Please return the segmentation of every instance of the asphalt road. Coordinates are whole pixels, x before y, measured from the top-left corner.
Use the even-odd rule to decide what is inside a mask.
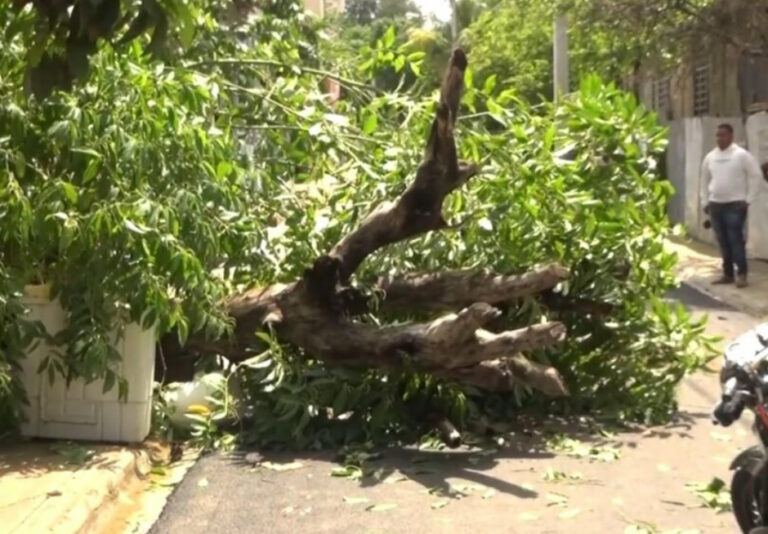
[[[620,450],[620,458],[606,462],[549,451],[542,435],[562,423],[544,422],[542,428],[516,430],[502,450],[487,455],[465,449],[450,453],[410,450],[386,451],[379,463],[379,477],[358,482],[329,476],[334,465],[331,454],[282,454],[265,458],[279,464],[292,464],[295,469],[280,471],[250,466],[241,456],[212,455],[201,459],[175,491],[152,534],[255,533],[474,533],[622,533],[630,525],[651,525],[658,532],[678,529],[709,534],[732,534],[735,530],[731,516],[703,508],[687,486],[690,481],[708,481],[715,477],[728,478],[727,461],[754,440],[743,425],[721,431],[713,428],[708,413],[719,394],[717,379],[713,374],[700,374],[685,381],[680,392],[680,415],[671,425],[647,431],[597,439],[579,427],[558,429],[600,450]],[[755,320],[687,287],[672,294],[696,314],[707,313],[710,317],[709,331],[730,339],[754,324]],[[566,481],[556,482],[546,477],[553,472],[569,474]]]

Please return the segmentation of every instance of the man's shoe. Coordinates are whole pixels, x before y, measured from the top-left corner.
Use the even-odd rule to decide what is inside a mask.
[[[739,288],[743,288],[747,287],[748,284],[746,275],[738,275],[736,279],[736,287]]]
[[[712,282],[713,285],[722,285],[733,284],[734,282],[734,278],[725,276],[722,277]]]

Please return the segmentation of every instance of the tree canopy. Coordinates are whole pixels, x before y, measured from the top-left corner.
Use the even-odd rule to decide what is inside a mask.
[[[727,44],[746,50],[765,47],[765,34],[761,30],[768,16],[768,3],[764,0],[753,1],[707,0],[672,0],[656,2],[638,2],[634,0],[558,0],[550,2],[538,2],[531,0],[495,0],[466,31],[467,42],[471,45],[480,78],[493,75],[517,88],[523,97],[537,99],[549,99],[552,95],[552,24],[555,12],[568,13],[571,67],[571,79],[576,81],[593,73],[632,89],[633,76],[640,68],[661,69],[676,66],[682,58],[700,54],[717,44]]]

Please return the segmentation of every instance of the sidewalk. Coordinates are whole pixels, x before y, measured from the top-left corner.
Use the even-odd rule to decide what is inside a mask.
[[[759,318],[768,317],[768,262],[756,261],[749,261],[749,288],[739,289],[732,285],[714,286],[711,282],[721,275],[721,261],[719,252],[715,247],[692,240],[676,240],[667,242],[669,250],[677,254],[678,260],[677,270],[679,280],[739,310]]]
[[[53,533],[72,534],[99,531],[97,523],[107,508],[132,484],[148,475],[150,467],[148,456],[143,450],[116,446],[66,445],[52,441],[33,440],[0,445],[0,524],[3,532],[10,534],[43,534]]]

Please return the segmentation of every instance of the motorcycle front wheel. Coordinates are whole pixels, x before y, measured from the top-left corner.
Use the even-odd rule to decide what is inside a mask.
[[[733,511],[742,533],[749,534],[758,527],[767,526],[762,513],[766,503],[766,496],[764,491],[768,467],[765,451],[762,446],[754,446],[740,456],[740,460],[731,481],[731,498]]]

